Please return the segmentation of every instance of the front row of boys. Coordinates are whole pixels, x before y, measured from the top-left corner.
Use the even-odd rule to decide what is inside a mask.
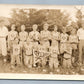
[[[19,67],[22,63],[24,59],[24,64],[27,66],[25,67],[32,68],[32,66],[36,67],[36,63],[41,63],[41,65],[44,69],[48,60],[47,61],[47,57],[49,57],[49,61],[48,64],[49,62],[50,71],[55,70],[57,69],[59,65],[63,66],[65,68],[70,68],[72,65],[72,61],[71,63],[72,57],[72,50],[73,50],[75,54],[75,52],[77,49],[78,38],[76,34],[76,30],[75,29],[71,31],[70,37],[66,32],[66,28],[63,28],[63,33],[60,34],[57,30],[58,30],[57,26],[55,24],[54,27],[54,31],[50,33],[48,30],[48,26],[49,26],[46,22],[43,27],[43,31],[40,32],[40,34],[37,30],[38,27],[35,23],[33,26],[33,31],[30,32],[28,36],[28,34],[25,30],[25,25],[22,25],[21,27],[21,31],[18,36],[17,30],[16,32],[15,29],[15,25],[12,25],[11,30],[8,35],[8,50],[10,51],[11,59],[11,67],[14,68],[16,63]],[[59,56],[60,54],[61,58],[59,62],[58,56]],[[51,41],[51,46],[50,46],[49,42],[50,38],[52,42]],[[76,56],[73,57],[73,62],[76,62],[74,61]],[[39,45],[38,43],[39,41]]]

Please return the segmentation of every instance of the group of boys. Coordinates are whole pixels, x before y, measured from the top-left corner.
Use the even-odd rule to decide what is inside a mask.
[[[36,24],[35,23],[32,27],[33,31],[29,32],[29,35],[25,30],[25,25],[21,25],[21,32],[19,32],[19,35],[17,31],[15,31],[16,28],[14,24],[11,27],[11,31],[9,31],[8,36],[8,51],[10,51],[11,63],[11,68],[15,68],[15,66],[19,66],[24,65],[29,68],[36,67],[42,67],[42,69],[46,69],[45,68],[48,64],[50,72],[51,71],[56,70],[57,70],[59,66],[66,68],[70,68],[72,67],[72,63],[74,63],[76,58],[75,52],[76,54],[78,47],[77,49],[78,45],[78,38],[76,34],[76,29],[73,29],[70,34],[69,36],[66,32],[66,28],[64,26],[62,33],[58,32],[58,28],[55,24],[54,26],[54,30],[52,32],[48,31],[49,25],[50,24],[45,23],[43,26],[43,30],[39,32],[37,31],[38,25]]]

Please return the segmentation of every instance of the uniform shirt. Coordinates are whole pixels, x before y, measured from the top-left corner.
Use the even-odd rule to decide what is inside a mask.
[[[17,37],[18,33],[15,31],[10,31],[8,34],[8,38],[9,40],[13,40]]]
[[[19,35],[20,41],[26,41],[28,36],[28,34],[25,30],[24,32],[20,32]]]
[[[78,43],[78,39],[77,35],[70,35],[69,38],[69,42],[72,43]]]
[[[31,31],[29,34],[29,38],[32,39],[32,42],[35,38],[35,40],[39,40],[39,32],[37,31]]]
[[[49,49],[50,53],[51,53],[51,57],[55,57],[59,54],[59,50],[58,47],[53,47],[52,45]]]
[[[42,30],[44,31],[41,31],[41,35],[39,36],[41,36],[41,40],[46,41],[48,41],[50,38],[50,33],[47,29],[47,31]]]
[[[60,38],[61,42],[67,42],[68,38],[68,34],[64,34],[62,33]]]
[[[20,55],[20,48],[21,48],[19,44],[15,45],[17,44],[13,44],[13,55],[16,55],[14,56],[19,55]]]
[[[56,41],[60,40],[60,33],[58,32],[54,32],[54,30],[51,34],[52,41],[53,40],[58,40]]]
[[[0,29],[0,37],[6,37],[8,34],[8,30],[5,26],[1,28]]]
[[[27,45],[29,44],[25,44],[24,48],[25,46],[25,54],[28,55],[32,55],[33,53],[33,49],[32,44]]]
[[[79,40],[84,40],[84,29],[82,28],[80,28],[79,30],[78,28],[77,35],[79,38]]]

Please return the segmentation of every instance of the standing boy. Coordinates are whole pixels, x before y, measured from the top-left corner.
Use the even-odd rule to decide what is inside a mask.
[[[14,68],[15,66],[16,63],[18,67],[19,66],[20,66],[21,63],[20,62],[21,51],[21,47],[19,43],[19,39],[17,38],[15,38],[14,41],[12,49],[13,54],[12,52],[11,57],[11,68]]]
[[[72,47],[72,63],[75,64],[76,64],[77,60],[78,62],[78,56],[77,58],[78,52],[78,36],[76,34],[76,29],[72,29],[71,34],[69,37],[69,41]]]
[[[25,30],[25,25],[21,25],[21,32],[19,34],[20,43],[21,47],[21,57],[22,55],[21,59],[22,63],[24,59],[24,49],[23,51],[24,47],[24,46],[26,42],[28,35],[28,34]]]
[[[68,34],[66,32],[66,28],[64,26],[63,31],[63,32],[60,37],[60,50],[61,58],[60,65],[64,64],[63,63],[63,59],[64,51],[65,51],[68,39]]]
[[[72,66],[71,60],[72,56],[72,48],[70,43],[68,42],[67,41],[66,48],[64,51],[63,62],[63,67],[66,69],[70,69]]]
[[[11,55],[12,54],[11,50],[12,50],[13,43],[15,38],[18,37],[18,32],[14,30],[17,28],[15,28],[15,24],[14,23],[11,27],[11,31],[9,31],[8,36],[8,52],[9,50]]]

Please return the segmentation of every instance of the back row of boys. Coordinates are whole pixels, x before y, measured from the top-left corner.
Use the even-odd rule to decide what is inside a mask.
[[[70,35],[69,36],[66,32],[66,28],[63,28],[63,29],[62,33],[58,32],[58,28],[55,24],[54,27],[54,31],[51,32],[51,34],[49,30],[48,32],[48,28],[49,26],[46,22],[43,26],[43,31],[40,32],[40,34],[37,30],[38,26],[39,25],[35,24],[32,26],[33,30],[34,31],[32,31],[28,34],[25,30],[25,25],[22,25],[21,27],[21,31],[18,36],[17,30],[16,32],[15,29],[15,25],[12,25],[11,27],[11,31],[9,31],[8,36],[8,50],[10,51],[11,55],[11,65],[14,66],[15,64],[15,59],[17,63],[18,66],[20,64],[22,59],[22,54],[24,58],[24,64],[28,67],[32,67],[32,65],[35,66],[35,64],[37,61],[36,56],[39,56],[34,52],[39,52],[39,55],[42,59],[41,60],[38,58],[40,61],[41,63],[42,61],[42,66],[45,66],[46,64],[46,56],[49,54],[50,55],[49,60],[49,65],[52,70],[53,65],[56,69],[58,67],[59,63],[58,58],[57,58],[59,54],[64,54],[63,58],[63,62],[62,65],[66,67],[67,65],[67,67],[71,67],[71,63],[72,49],[75,50],[77,50],[78,38],[76,34],[76,30],[74,29],[72,30]],[[51,40],[51,46],[49,41],[49,40]],[[21,58],[19,61],[19,56],[21,56]]]

